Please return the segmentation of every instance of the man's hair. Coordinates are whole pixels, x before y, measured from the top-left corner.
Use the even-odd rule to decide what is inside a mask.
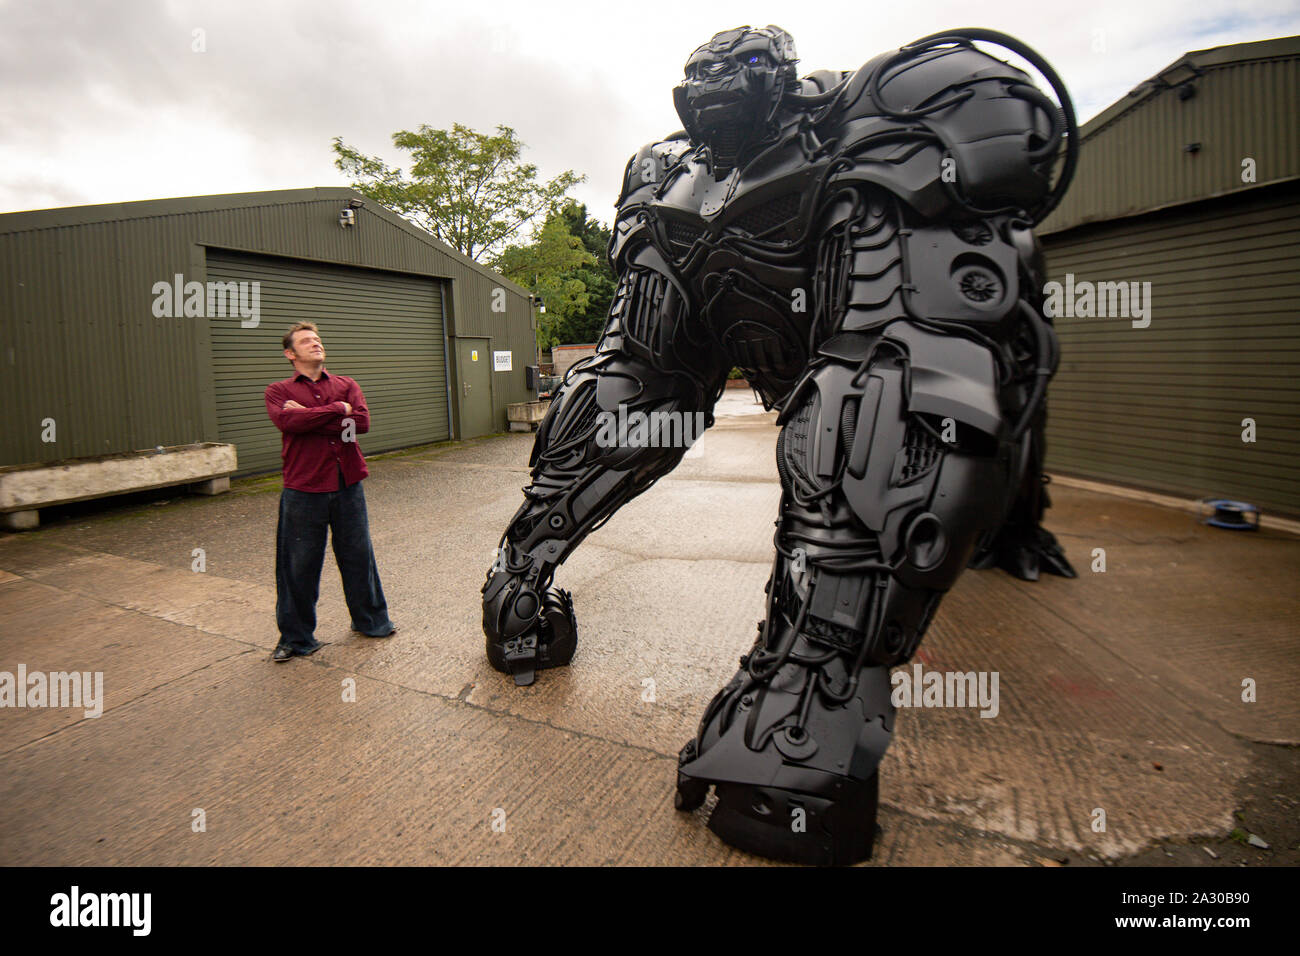
[[[313,323],[309,322],[298,322],[291,327],[285,334],[282,339],[283,349],[287,350],[294,349],[293,342],[293,337],[298,331],[307,330],[318,332],[317,326]]]

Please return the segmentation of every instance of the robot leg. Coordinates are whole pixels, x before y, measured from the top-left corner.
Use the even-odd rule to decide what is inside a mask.
[[[1017,496],[1004,525],[990,542],[973,556],[970,568],[981,569],[996,566],[1022,580],[1036,581],[1042,570],[1066,578],[1078,577],[1054,535],[1042,526],[1044,512],[1051,505],[1047,490],[1048,477],[1043,471],[1045,421],[1046,411],[1041,409],[1029,431],[1030,448]]]
[[[739,671],[708,705],[696,736],[680,752],[676,804],[681,811],[698,808],[713,784],[718,798],[708,826],[731,845],[771,858],[815,864],[846,864],[870,857],[876,831],[877,767],[889,744],[894,720],[889,668],[912,657],[943,595],[962,572],[979,538],[1001,524],[1019,466],[1016,445],[1003,440],[992,361],[978,344],[944,338],[896,323],[880,334],[841,334],[826,345],[785,408],[776,454],[783,490],[767,616]],[[955,419],[955,433],[945,442],[941,421]]]

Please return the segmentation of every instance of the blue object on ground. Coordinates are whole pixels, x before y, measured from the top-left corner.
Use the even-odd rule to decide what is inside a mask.
[[[1257,507],[1248,503],[1226,499],[1206,499],[1201,502],[1214,510],[1208,517],[1202,517],[1202,523],[1212,526],[1232,530],[1258,530],[1260,513]],[[1250,520],[1252,514],[1254,519]]]

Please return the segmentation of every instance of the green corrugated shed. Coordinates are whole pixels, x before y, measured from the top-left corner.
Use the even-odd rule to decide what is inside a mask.
[[[1300,37],[1288,37],[1188,53],[1083,125],[1079,168],[1064,201],[1036,230],[1041,238],[1085,223],[1105,221],[1290,180],[1300,177]],[[1244,160],[1253,160],[1253,176],[1243,179]]]
[[[240,471],[275,469],[265,450],[279,439],[260,404],[264,384],[292,372],[279,350],[279,338],[292,320],[318,321],[328,353],[327,367],[359,379],[375,414],[372,436],[361,444],[367,454],[403,445],[465,435],[454,343],[458,337],[486,337],[491,349],[512,352],[514,369],[491,376],[491,421],[496,431],[506,428],[505,405],[536,397],[526,386],[525,367],[535,363],[534,319],[527,292],[348,188],[320,188],[88,206],[0,215],[0,398],[9,412],[0,445],[0,465],[52,461],[201,441],[245,440]],[[238,316],[157,316],[155,285],[180,275],[187,281],[260,281],[262,315],[256,327],[244,327]],[[355,227],[341,229],[338,215],[352,201],[361,202]],[[57,441],[42,442],[42,421],[55,420]]]
[[[1129,292],[1149,293],[1149,318],[1130,306],[1126,314],[1057,316],[1063,362],[1050,390],[1047,470],[1192,498],[1228,497],[1250,501],[1272,514],[1300,515],[1296,477],[1300,453],[1300,36],[1189,53],[1082,127],[1079,172],[1066,199],[1038,231],[1046,254],[1049,282],[1072,283],[1078,298],[1087,283],[1124,283]],[[1243,441],[1253,423],[1255,442]]]

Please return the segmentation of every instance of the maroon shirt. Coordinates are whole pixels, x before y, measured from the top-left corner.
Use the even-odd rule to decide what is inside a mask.
[[[355,422],[355,435],[363,434],[369,431],[370,417],[362,392],[353,378],[330,375],[323,367],[320,379],[315,382],[303,374],[266,386],[265,401],[269,417],[282,433],[283,488],[307,492],[331,492],[340,490],[339,473],[341,469],[345,484],[349,486],[369,476],[358,442],[341,440],[346,418]],[[300,409],[282,407],[290,399],[305,407]],[[351,414],[345,415],[343,401],[352,405]]]

